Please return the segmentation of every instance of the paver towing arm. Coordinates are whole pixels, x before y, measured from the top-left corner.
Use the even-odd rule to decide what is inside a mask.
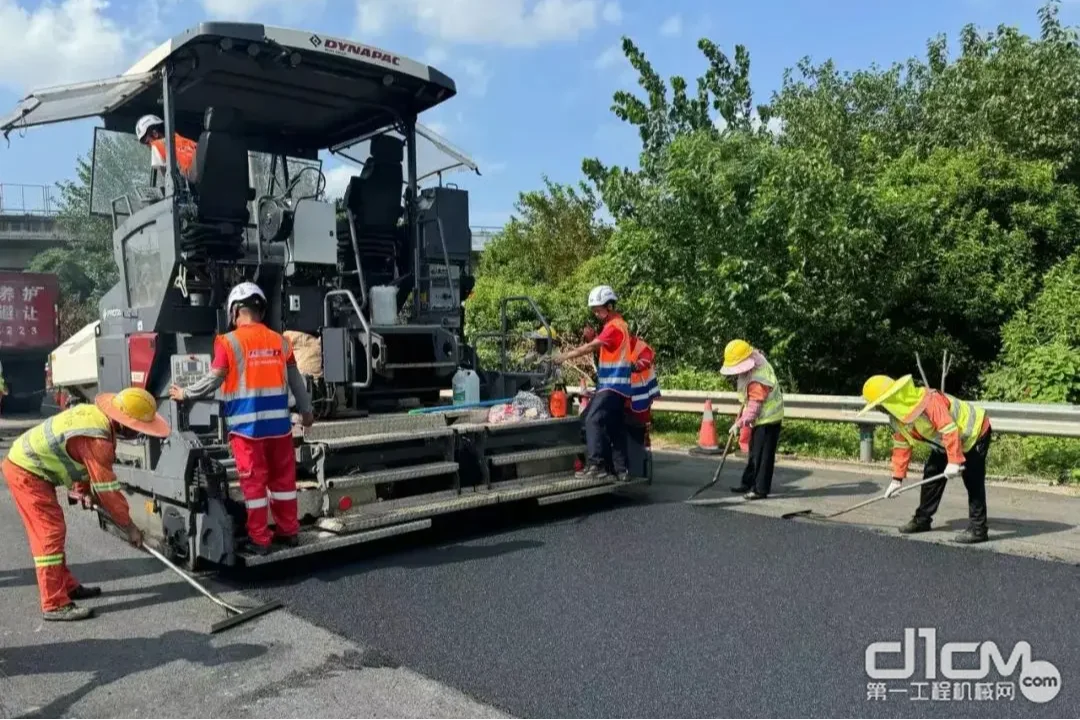
[[[168,439],[120,442],[118,478],[129,490],[133,516],[180,564],[260,564],[427,528],[436,516],[497,503],[529,499],[550,502],[613,491],[611,481],[573,478],[573,462],[583,449],[580,421],[575,417],[495,425],[486,422],[486,410],[409,414],[410,407],[435,405],[462,365],[480,371],[484,399],[509,397],[536,379],[528,374],[482,371],[463,333],[463,302],[473,285],[467,192],[441,185],[441,173],[476,165],[418,122],[418,115],[455,95],[455,82],[436,69],[385,50],[302,31],[253,24],[204,23],[163,43],[118,78],[35,92],[0,122],[0,131],[97,116],[105,123],[95,133],[91,210],[110,218],[120,281],[103,297],[96,335],[97,389],[110,392],[135,383],[152,391],[174,431]],[[223,302],[232,284],[255,280],[269,297],[268,324],[278,331],[297,331],[319,342],[319,368],[309,380],[320,419],[297,443],[301,545],[258,557],[243,552],[244,509],[224,429],[220,397],[181,406],[166,399],[169,384],[183,385],[208,370],[215,336],[228,328]],[[363,166],[349,181],[341,206],[322,200],[325,179],[317,159],[324,150]],[[161,177],[150,171],[149,154],[132,135],[137,118],[151,112],[164,120],[166,165]],[[647,480],[652,475],[645,431],[637,428],[631,438],[633,473]],[[194,174],[178,172],[174,132],[197,141]]]

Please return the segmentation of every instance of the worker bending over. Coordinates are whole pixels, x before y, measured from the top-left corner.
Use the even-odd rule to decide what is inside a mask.
[[[92,617],[92,609],[77,606],[73,601],[92,598],[101,594],[101,588],[81,585],[68,569],[65,556],[66,528],[63,511],[57,499],[57,488],[62,485],[81,494],[93,494],[112,520],[125,531],[131,544],[137,547],[142,544],[142,532],[131,520],[128,503],[113,471],[117,437],[132,438],[142,435],[163,438],[170,434],[169,424],[156,411],[156,401],[151,394],[140,388],[129,388],[117,393],[99,393],[94,404],[81,404],[57,414],[24,433],[15,441],[2,465],[3,472],[26,529],[35,566],[43,618],[49,621],[74,621]]]
[[[627,481],[630,477],[628,469],[628,440],[625,426],[624,405],[632,396],[631,336],[626,322],[615,308],[617,298],[611,287],[603,285],[594,288],[589,292],[588,304],[594,315],[603,325],[601,332],[592,340],[572,350],[554,356],[552,361],[558,364],[599,350],[597,392],[589,402],[585,418],[587,450],[587,466],[578,474],[582,477],[603,478],[609,474],[605,466],[606,448],[610,446],[613,466],[618,481]]]
[[[264,293],[256,284],[246,282],[235,286],[228,296],[227,305],[232,331],[216,338],[211,373],[187,388],[170,387],[170,397],[179,401],[206,398],[222,387],[226,422],[247,513],[247,529],[252,552],[262,555],[271,552],[273,540],[289,546],[297,545],[299,528],[297,502],[295,455],[288,395],[291,388],[304,426],[309,428],[313,422],[311,401],[287,339],[263,324],[267,303]],[[276,537],[268,530],[268,505],[276,526]]]
[[[145,115],[136,122],[136,137],[139,142],[151,148],[151,168],[164,171],[167,166],[166,160],[165,133],[164,121],[160,117],[153,115]],[[195,161],[197,150],[197,143],[177,133],[173,134],[178,171],[190,182],[195,182]]]
[[[924,465],[923,478],[944,474],[947,478],[921,486],[921,500],[912,520],[900,528],[901,533],[915,533],[928,531],[941,500],[948,479],[961,476],[968,492],[969,508],[969,527],[955,538],[956,542],[966,544],[979,543],[988,540],[985,479],[987,454],[991,439],[990,422],[984,410],[972,404],[932,389],[916,387],[910,374],[896,380],[884,375],[870,377],[864,384],[862,394],[867,404],[857,415],[862,415],[879,406],[888,413],[893,433],[892,468],[893,478],[884,495],[888,498],[901,488],[909,468],[913,446],[924,443],[931,447],[931,452]]]
[[[740,412],[730,430],[731,434],[739,433],[740,448],[749,455],[740,486],[731,488],[733,492],[743,493],[746,500],[766,499],[771,490],[776,454],[784,412],[783,396],[775,371],[762,353],[744,340],[737,339],[729,342],[725,349],[721,374],[735,377],[741,405]]]

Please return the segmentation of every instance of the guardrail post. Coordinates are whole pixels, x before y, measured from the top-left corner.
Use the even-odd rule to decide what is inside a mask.
[[[860,462],[865,463],[871,463],[873,460],[873,443],[875,427],[873,425],[861,424],[858,425],[860,441]]]

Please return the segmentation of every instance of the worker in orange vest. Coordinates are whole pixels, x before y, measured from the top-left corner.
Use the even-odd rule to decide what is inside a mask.
[[[262,555],[271,552],[274,539],[287,546],[297,546],[299,529],[298,518],[295,455],[289,406],[289,390],[293,393],[304,427],[311,427],[313,420],[311,400],[287,339],[263,324],[267,301],[264,293],[255,283],[246,282],[238,285],[230,292],[227,302],[232,331],[216,339],[211,373],[187,388],[170,387],[170,397],[178,401],[205,398],[221,388],[224,396],[224,409],[231,447],[247,512],[247,529],[252,552]],[[276,526],[276,537],[268,528],[268,507]]]
[[[116,393],[98,393],[93,404],[80,404],[51,417],[22,434],[13,444],[2,465],[2,471],[26,529],[35,566],[43,619],[49,621],[75,621],[92,617],[92,609],[77,606],[74,601],[92,598],[101,594],[101,588],[81,585],[68,569],[65,554],[66,529],[63,511],[57,499],[57,488],[62,485],[77,494],[93,494],[115,524],[124,529],[131,544],[137,547],[142,544],[142,532],[131,520],[128,502],[113,470],[117,437],[132,438],[141,435],[163,438],[171,433],[166,420],[156,412],[156,399],[143,388],[129,388]]]
[[[136,136],[139,142],[151,148],[151,168],[160,168],[163,172],[166,167],[166,154],[164,129],[164,121],[156,115],[145,115],[136,122]],[[191,182],[195,182],[195,161],[197,149],[197,143],[177,133],[173,133],[177,165],[182,175]]]
[[[617,480],[626,481],[630,479],[628,467],[628,441],[625,424],[625,405],[632,397],[632,383],[631,336],[627,323],[615,309],[617,297],[610,285],[600,285],[589,291],[588,304],[595,317],[603,323],[603,329],[594,339],[573,350],[553,356],[553,362],[558,364],[599,350],[597,392],[589,402],[585,418],[588,465],[578,474],[583,477],[602,478],[609,476],[605,464],[606,447],[610,445],[613,465]]]

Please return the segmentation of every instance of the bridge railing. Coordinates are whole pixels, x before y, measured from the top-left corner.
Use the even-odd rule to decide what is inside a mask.
[[[0,215],[22,215],[55,216],[59,211],[59,205],[54,188],[44,185],[35,185],[4,183],[0,183]]]

